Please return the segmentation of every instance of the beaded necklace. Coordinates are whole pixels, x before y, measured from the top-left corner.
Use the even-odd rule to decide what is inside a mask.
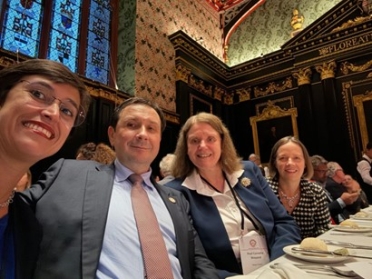
[[[293,197],[289,197],[281,190],[280,189],[280,194],[282,198],[284,198],[287,202],[289,207],[292,208],[293,208],[294,203],[297,199],[298,197],[299,199],[300,192],[299,192],[295,195]]]
[[[7,207],[11,202],[12,204],[15,193],[15,190],[14,189],[8,199],[4,202],[2,203],[0,203],[0,208],[2,208]]]

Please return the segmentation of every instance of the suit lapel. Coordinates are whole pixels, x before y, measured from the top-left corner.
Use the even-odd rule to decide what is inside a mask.
[[[114,174],[114,165],[108,166],[99,166],[96,170],[88,171],[87,175],[83,207],[82,239],[82,278],[94,278],[95,276],[101,251],[104,233],[107,217],[111,196],[113,186]]]

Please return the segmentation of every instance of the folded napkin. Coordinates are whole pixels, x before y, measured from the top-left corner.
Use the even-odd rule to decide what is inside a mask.
[[[306,279],[313,279],[315,275],[311,275],[289,263],[277,263],[274,269],[267,267],[262,270],[260,269],[251,273],[247,275],[239,275],[226,278],[227,279],[299,279],[297,278]]]

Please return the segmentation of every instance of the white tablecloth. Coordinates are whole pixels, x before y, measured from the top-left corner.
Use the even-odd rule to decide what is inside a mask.
[[[350,243],[358,245],[367,245],[372,247],[372,232],[359,233],[354,233],[342,232],[332,229],[318,237],[321,239],[337,241]],[[285,255],[245,276],[228,277],[233,279],[267,279],[262,275],[269,274],[271,271],[270,265],[277,263],[293,264],[297,263],[313,265],[313,263],[308,262],[286,255]],[[360,263],[360,266],[353,270],[359,272],[362,270],[364,273],[364,277],[360,277],[358,278],[372,279],[372,259],[357,258],[351,257],[342,263],[328,264],[337,267],[346,268],[345,265],[356,263]],[[335,278],[340,278],[339,276],[328,273],[326,274],[311,274],[312,278],[326,279]],[[353,220],[359,225],[365,227],[372,227],[372,220]],[[353,250],[351,251],[361,255],[372,256],[372,250],[361,250]],[[362,210],[372,214],[372,205],[369,208]],[[304,279],[300,274],[299,279]],[[281,277],[287,279],[292,277]]]

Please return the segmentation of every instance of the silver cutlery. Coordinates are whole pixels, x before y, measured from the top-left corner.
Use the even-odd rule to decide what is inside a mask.
[[[359,275],[354,272],[355,271],[349,270],[343,270],[336,267],[331,266],[327,265],[313,265],[299,264],[295,264],[293,265],[301,269],[317,270],[324,271],[331,271],[337,274],[347,277],[355,277]],[[278,267],[278,263],[277,263],[270,265],[270,267],[274,269]]]
[[[346,248],[359,249],[363,249],[372,250],[372,246],[360,245],[353,244],[351,243],[338,241],[330,240],[324,240],[323,238],[323,241],[327,244],[338,246],[340,246]]]
[[[334,250],[335,251],[325,251],[310,249],[305,249],[297,247],[292,247],[291,251],[297,253],[307,254],[312,255],[324,255],[341,256],[348,257],[365,258],[372,259],[372,257],[368,256],[356,255],[351,255],[346,248]]]

